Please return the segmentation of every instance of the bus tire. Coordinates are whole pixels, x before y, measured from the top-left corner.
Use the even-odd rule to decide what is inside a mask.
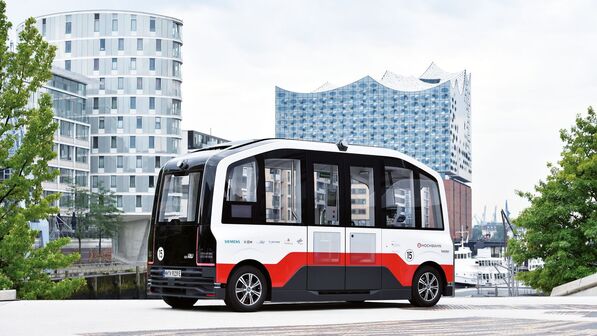
[[[428,266],[423,266],[416,271],[413,280],[411,290],[412,291],[411,296],[410,303],[418,307],[430,307],[435,305],[439,300],[441,296],[443,286],[441,277],[439,273],[435,268]]]
[[[263,304],[268,294],[268,285],[264,274],[258,268],[247,265],[240,267],[234,271],[230,278],[226,288],[226,296],[225,303],[231,310],[239,312],[250,312],[257,311]]]
[[[164,302],[170,306],[175,309],[191,309],[197,301],[199,299],[193,298],[192,298],[170,297],[163,297]]]

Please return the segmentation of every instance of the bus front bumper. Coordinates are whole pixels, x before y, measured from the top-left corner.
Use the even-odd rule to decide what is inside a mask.
[[[147,291],[148,296],[167,296],[180,297],[221,299],[222,292],[219,287],[214,283],[215,279],[215,267],[187,267],[153,266],[148,270]],[[180,277],[168,277],[164,276],[166,270],[180,270]]]

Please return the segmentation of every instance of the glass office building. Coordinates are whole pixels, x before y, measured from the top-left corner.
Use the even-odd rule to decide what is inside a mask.
[[[349,143],[389,148],[408,154],[441,173],[448,180],[459,184],[456,188],[450,185],[450,192],[463,191],[457,195],[448,195],[448,205],[462,207],[450,213],[459,215],[451,220],[455,228],[469,230],[472,219],[470,213],[470,187],[465,184],[472,181],[471,150],[471,75],[465,70],[454,73],[446,72],[433,63],[420,77],[403,76],[387,71],[379,81],[369,76],[340,87],[327,83],[312,92],[298,92],[276,87],[275,97],[275,125],[276,137],[331,142],[347,139]],[[459,201],[454,202],[451,197]]]
[[[95,80],[87,89],[88,102],[86,112],[91,126],[90,133],[90,184],[93,191],[98,190],[100,185],[114,192],[117,199],[117,206],[123,210],[126,225],[119,233],[121,240],[130,242],[134,247],[122,251],[114,250],[128,260],[144,258],[143,241],[151,211],[157,176],[161,165],[181,151],[181,114],[182,20],[152,13],[115,10],[85,10],[51,14],[37,17],[37,26],[45,39],[58,48],[53,65],[84,75]]]

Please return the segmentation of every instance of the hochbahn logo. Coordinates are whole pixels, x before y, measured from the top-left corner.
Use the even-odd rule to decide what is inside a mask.
[[[417,246],[419,248],[441,248],[441,244],[432,244],[422,243],[418,243]]]

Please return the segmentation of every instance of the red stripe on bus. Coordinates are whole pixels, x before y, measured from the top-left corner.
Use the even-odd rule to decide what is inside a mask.
[[[398,254],[392,253],[324,253],[320,252],[316,253],[293,252],[288,254],[279,262],[275,264],[264,264],[270,276],[273,287],[283,287],[296,273],[301,267],[307,266],[385,266],[403,286],[411,286],[413,277],[416,270],[420,265],[411,265],[406,263]],[[216,266],[216,282],[225,284],[232,270],[236,264],[230,264],[218,263]],[[440,265],[444,272],[447,282],[454,282],[453,265]]]

